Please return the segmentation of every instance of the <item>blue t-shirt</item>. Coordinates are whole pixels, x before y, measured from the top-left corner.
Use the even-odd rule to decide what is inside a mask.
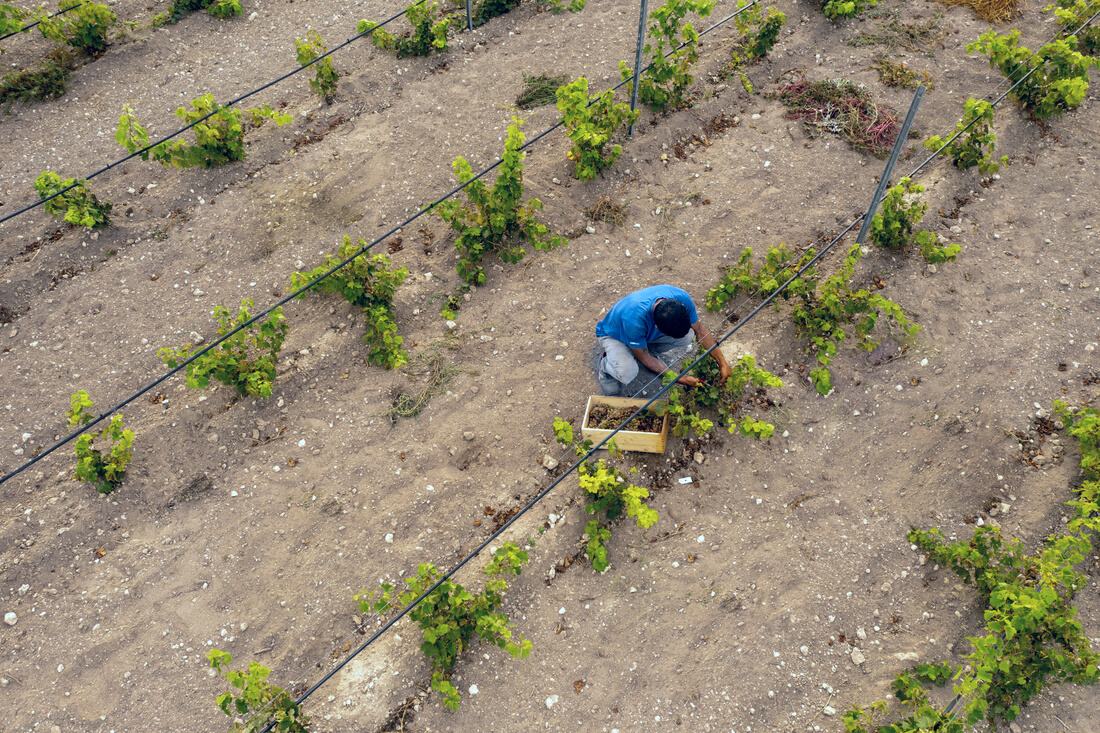
[[[664,335],[655,325],[653,311],[654,303],[659,299],[675,299],[687,307],[690,323],[694,324],[698,321],[697,312],[690,295],[682,289],[667,284],[654,286],[637,291],[620,299],[596,326],[596,337],[609,337],[626,344],[631,348],[644,349],[652,342]]]

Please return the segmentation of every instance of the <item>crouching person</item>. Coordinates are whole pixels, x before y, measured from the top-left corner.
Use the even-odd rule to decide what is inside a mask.
[[[625,386],[638,377],[639,363],[660,376],[670,372],[669,366],[690,352],[695,337],[705,349],[714,346],[714,338],[698,319],[697,311],[689,293],[670,285],[657,285],[637,291],[620,299],[596,326],[596,337],[603,351],[597,370],[597,378],[603,394],[611,396],[620,394]],[[720,365],[722,382],[731,374],[721,350],[715,349],[709,354]],[[683,385],[696,386],[702,381],[691,375],[685,375],[678,380]]]

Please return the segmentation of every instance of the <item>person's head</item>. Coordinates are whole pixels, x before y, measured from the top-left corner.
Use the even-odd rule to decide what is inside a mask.
[[[677,339],[681,338],[687,334],[691,325],[687,308],[678,300],[671,298],[665,298],[658,301],[654,310],[654,321],[657,328],[666,335]]]

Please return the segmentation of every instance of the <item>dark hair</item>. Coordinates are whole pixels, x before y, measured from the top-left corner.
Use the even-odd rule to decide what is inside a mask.
[[[669,298],[659,300],[654,310],[654,319],[656,327],[663,333],[673,338],[679,339],[687,334],[691,326],[687,308],[678,300]]]

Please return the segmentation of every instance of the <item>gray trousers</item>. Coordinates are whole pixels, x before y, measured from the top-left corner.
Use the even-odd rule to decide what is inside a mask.
[[[602,391],[607,395],[618,395],[623,387],[636,379],[639,373],[640,365],[629,346],[622,342],[606,336],[596,338],[604,353],[600,361],[597,375]],[[690,330],[684,337],[677,339],[664,335],[647,345],[650,354],[666,365],[674,364],[690,352],[694,339],[694,333]]]

